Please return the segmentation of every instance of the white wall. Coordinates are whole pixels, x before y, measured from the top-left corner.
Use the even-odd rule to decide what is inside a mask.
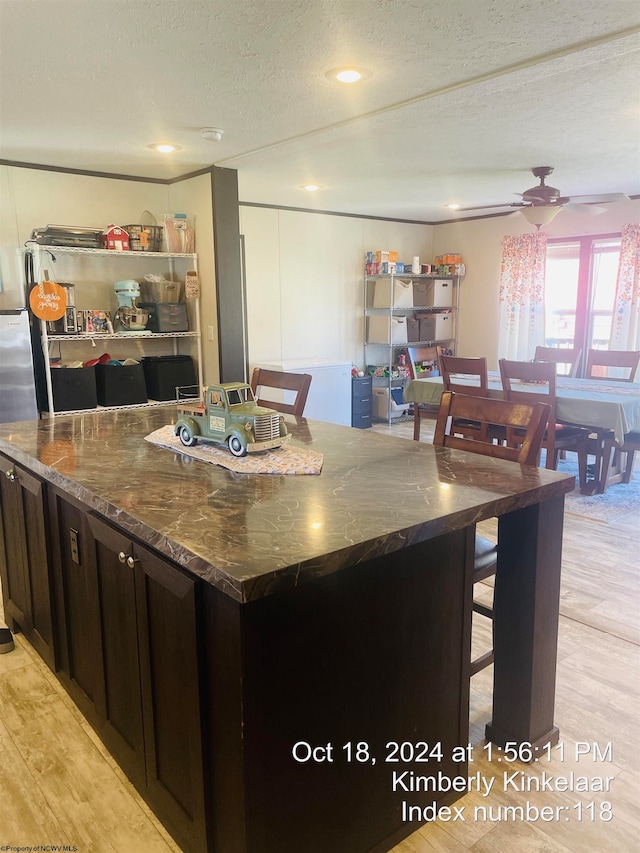
[[[426,226],[284,210],[240,206],[241,231],[245,238],[249,352],[250,365],[263,361],[327,358],[352,362],[362,368],[364,360],[363,271],[365,251],[379,249],[398,250],[401,261],[418,255],[427,262],[432,254],[432,226]]]
[[[164,213],[179,210],[196,215],[196,249],[199,255],[203,299],[209,318],[206,325],[214,324],[214,340],[206,354],[210,363],[205,366],[209,382],[218,379],[217,341],[210,178],[206,175],[172,185],[166,185],[143,181],[106,178],[0,165],[0,188],[2,195],[0,214],[0,271],[4,287],[13,287],[21,272],[15,253],[29,239],[33,229],[51,224],[103,228],[113,222],[120,225],[137,224],[143,211],[149,210],[161,225]],[[149,272],[169,276],[169,261],[144,254],[138,259],[123,257],[83,257],[58,254],[55,263],[48,258],[45,264],[54,280],[75,283],[77,308],[96,308],[114,311],[117,304],[112,284],[124,278],[140,279]],[[113,357],[152,355],[168,352],[166,341],[117,341],[119,349],[116,353],[114,342],[105,342],[97,346],[108,346]],[[63,359],[83,359],[96,354],[89,343],[64,345]],[[176,263],[176,277],[184,280],[187,261]],[[187,338],[181,351],[197,354]]]
[[[461,252],[466,266],[466,275],[461,284],[458,351],[461,356],[486,355],[490,369],[497,369],[499,324],[498,298],[503,236],[527,233],[535,229],[518,213],[507,216],[434,226],[433,251],[435,255],[445,252]],[[596,216],[564,210],[548,225],[543,229],[549,237],[574,237],[594,234],[619,233],[623,225],[640,222],[640,199],[610,205],[606,213]]]
[[[297,358],[334,358],[363,366],[364,327],[363,310],[363,260],[365,251],[377,249],[398,250],[400,259],[410,261],[415,254],[425,263],[441,252],[461,252],[468,271],[461,288],[458,349],[461,355],[487,354],[491,368],[497,366],[499,278],[503,235],[529,232],[533,228],[517,212],[510,216],[431,226],[263,208],[240,206],[241,231],[245,235],[250,363]],[[215,382],[219,377],[210,178],[207,174],[168,186],[142,181],[131,181],[0,166],[0,273],[6,287],[20,274],[15,252],[29,238],[33,228],[54,224],[104,227],[113,221],[120,224],[137,223],[143,210],[149,209],[161,223],[164,212],[179,209],[196,216],[196,238],[202,290],[201,317],[203,337],[205,381]],[[623,224],[640,221],[640,199],[611,205],[604,215],[591,216],[563,210],[545,230],[549,236],[575,237],[580,235],[619,232]],[[123,278],[122,259],[107,259],[97,272],[95,261],[76,263],[72,269],[62,255],[50,271],[58,280],[79,282],[78,307],[105,307],[104,282]],[[208,341],[208,327],[213,326],[213,341]],[[147,273],[141,260],[139,276]],[[159,260],[148,271],[158,271]],[[129,267],[123,277],[133,275]]]
[[[15,261],[15,250],[21,248],[30,237],[32,230],[49,224],[103,228],[113,222],[122,225],[139,222],[141,212],[148,208],[160,221],[168,203],[167,186],[137,181],[116,180],[0,165],[0,185],[2,189],[2,215],[0,219],[0,261],[3,278],[12,278],[20,273]],[[57,273],[59,267],[52,262],[50,273],[61,281],[67,280]],[[90,288],[91,272],[88,268],[84,273]],[[118,266],[113,274],[118,278]],[[57,263],[63,264],[61,256]]]

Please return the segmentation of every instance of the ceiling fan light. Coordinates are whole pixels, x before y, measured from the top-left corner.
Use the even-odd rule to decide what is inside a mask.
[[[520,212],[530,224],[535,225],[539,227],[550,223],[560,211],[562,207],[558,205],[535,205],[533,206],[521,208]]]

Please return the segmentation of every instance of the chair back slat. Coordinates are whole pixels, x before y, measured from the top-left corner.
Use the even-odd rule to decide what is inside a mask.
[[[255,367],[253,371],[251,385],[257,404],[299,417],[303,415],[312,378],[311,374],[299,373],[292,373]],[[293,403],[286,403],[278,400],[274,401],[261,397],[262,388],[273,388],[296,393]]]
[[[471,396],[488,397],[488,380],[487,361],[485,357],[462,357],[441,355],[439,360],[444,390],[451,391]]]
[[[582,353],[582,348],[557,348],[553,347],[537,346],[535,352],[534,361],[552,362],[558,365],[567,365],[569,369],[560,374],[572,377],[576,377]]]
[[[500,359],[499,364],[504,398],[509,401],[530,403],[541,402],[550,405],[550,416],[546,432],[543,438],[543,446],[548,450],[555,446],[556,434],[556,378],[557,364],[552,362],[523,362]]]
[[[588,353],[586,373],[586,378],[595,379],[614,379],[621,381],[634,382],[640,361],[640,351],[623,351],[590,349]],[[616,368],[628,370],[628,374],[622,377],[609,377],[609,368]]]
[[[433,441],[434,445],[456,449],[530,465],[536,464],[550,411],[550,405],[538,402],[532,404],[493,399],[445,391],[442,395]],[[479,422],[480,428],[474,436],[461,436],[453,433],[454,424],[457,418]],[[506,443],[491,443],[490,436],[496,426],[506,428]]]

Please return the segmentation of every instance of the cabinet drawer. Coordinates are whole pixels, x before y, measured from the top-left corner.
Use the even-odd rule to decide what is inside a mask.
[[[372,416],[370,411],[367,413],[362,413],[358,414],[354,413],[352,416],[352,427],[361,429],[370,428],[372,425]]]
[[[372,379],[371,375],[366,377],[358,377],[352,379],[352,398],[367,397],[371,397],[372,389]]]
[[[352,415],[361,414],[371,414],[372,408],[372,395],[370,392],[367,396],[359,397],[354,397],[352,401]]]

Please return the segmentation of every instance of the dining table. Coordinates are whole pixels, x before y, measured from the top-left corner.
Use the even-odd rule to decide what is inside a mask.
[[[609,379],[589,379],[558,376],[556,386],[556,417],[559,422],[582,426],[593,430],[601,444],[597,456],[602,461],[582,491],[586,494],[603,493],[611,480],[609,473],[609,460],[612,449],[621,447],[629,434],[640,433],[640,383]],[[414,439],[418,440],[420,431],[420,404],[438,406],[443,390],[443,380],[439,375],[411,380],[404,389],[404,402],[414,404]],[[488,376],[488,397],[500,398],[504,395],[499,371],[489,371]],[[536,391],[538,387],[532,384],[526,390]],[[455,381],[464,385],[464,377]],[[470,386],[474,383],[474,379],[468,378]]]

